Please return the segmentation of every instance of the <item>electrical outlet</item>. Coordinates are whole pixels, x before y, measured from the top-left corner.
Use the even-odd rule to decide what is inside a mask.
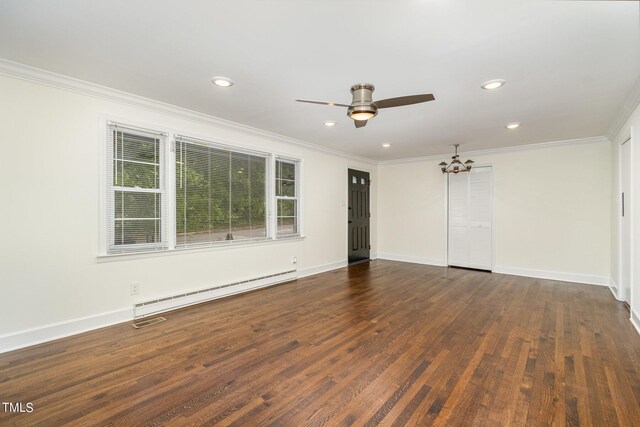
[[[297,264],[297,258],[298,257],[294,256],[292,257],[291,258],[291,263],[293,264]]]
[[[130,295],[139,295],[140,291],[140,286],[139,282],[135,281],[133,282],[131,282],[130,293]]]

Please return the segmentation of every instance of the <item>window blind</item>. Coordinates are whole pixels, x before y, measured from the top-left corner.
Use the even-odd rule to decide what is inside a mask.
[[[276,161],[275,182],[276,191],[277,225],[276,235],[280,238],[291,237],[295,237],[300,235],[299,226],[299,201],[298,197],[299,191],[298,175],[299,165],[298,161],[278,158]]]
[[[263,240],[267,238],[266,155],[255,153],[233,150],[228,147],[179,136],[176,139],[176,247],[202,246],[240,241]]]
[[[167,236],[164,211],[166,210],[164,183],[164,135],[130,128],[111,123],[107,128],[107,218],[107,237],[108,241],[107,252],[111,254],[145,250],[161,250],[167,247]]]

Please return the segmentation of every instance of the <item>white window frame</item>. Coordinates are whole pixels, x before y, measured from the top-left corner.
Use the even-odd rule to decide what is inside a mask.
[[[105,146],[105,179],[106,189],[103,193],[106,197],[106,220],[104,253],[109,255],[135,253],[154,251],[162,251],[168,249],[167,208],[166,168],[167,160],[166,152],[167,138],[167,133],[109,121],[106,125],[106,132],[107,142]],[[144,244],[116,245],[113,240],[116,220],[113,210],[115,203],[115,191],[138,193],[157,193],[161,200],[160,219],[160,234],[161,238],[159,242]],[[120,130],[129,134],[157,138],[159,142],[159,153],[158,166],[159,176],[157,189],[133,187],[115,186],[113,182],[114,176],[113,172],[114,168],[114,146],[117,142],[112,133]]]
[[[273,170],[273,181],[272,179],[274,190],[274,211],[273,220],[274,232],[273,234],[275,239],[282,240],[296,238],[302,236],[301,227],[301,199],[300,195],[301,191],[300,173],[301,167],[301,160],[296,158],[280,156],[275,156]],[[279,200],[295,200],[296,202],[295,222],[297,231],[296,233],[288,234],[278,235],[278,215],[277,204]],[[295,194],[293,197],[289,196],[277,196],[276,184],[277,176],[277,161],[294,165],[295,174],[294,178],[295,186]]]
[[[174,186],[171,196],[173,207],[173,213],[174,219],[172,224],[173,236],[172,235],[173,248],[180,250],[184,249],[248,244],[273,239],[270,230],[271,219],[269,210],[270,204],[269,180],[271,179],[271,160],[273,157],[272,153],[248,149],[183,135],[175,134],[172,145],[174,173],[172,174]],[[182,141],[188,144],[200,145],[204,147],[228,151],[233,153],[244,154],[265,158],[265,237],[261,237],[245,239],[217,241],[187,244],[182,244],[178,245],[177,240],[178,235],[177,228],[177,217],[178,219],[176,196],[177,198],[176,177],[178,173],[176,151],[177,144]]]
[[[300,239],[304,239],[303,224],[303,194],[302,177],[303,159],[293,156],[285,156],[273,151],[267,152],[232,142],[188,136],[182,132],[172,131],[164,127],[146,124],[141,126],[130,124],[125,120],[112,121],[101,116],[100,123],[101,135],[106,135],[99,138],[102,156],[100,160],[101,202],[101,218],[100,245],[98,259],[138,256],[146,257],[188,251],[221,249],[247,245],[256,245]],[[176,248],[177,233],[176,196],[176,140],[179,138],[196,141],[202,144],[235,152],[264,156],[266,160],[265,182],[266,208],[266,238],[237,240],[214,242],[207,245],[196,245]],[[109,211],[113,204],[114,192],[117,188],[113,184],[113,147],[109,140],[112,126],[143,135],[158,135],[161,139],[161,149],[164,155],[164,162],[160,166],[160,192],[162,200],[161,207],[161,242],[148,245],[140,244],[114,246],[109,240],[113,234],[112,230],[115,225],[114,213]],[[297,234],[277,236],[276,160],[295,164]],[[138,189],[143,193],[150,189]]]

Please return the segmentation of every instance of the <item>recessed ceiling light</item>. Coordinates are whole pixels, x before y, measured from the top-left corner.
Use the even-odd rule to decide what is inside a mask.
[[[482,88],[486,90],[491,90],[496,89],[502,86],[506,83],[506,81],[502,79],[494,79],[496,80],[491,80],[486,82],[481,85],[481,89]]]
[[[515,129],[519,127],[522,124],[518,122],[513,122],[506,125],[504,126],[508,129]]]
[[[383,148],[387,148],[391,147],[391,144],[389,143],[383,143],[382,146]]]
[[[332,127],[336,125],[336,122],[334,121],[326,121],[325,120],[324,125],[328,127]]]
[[[220,76],[216,76],[211,79],[212,83],[218,86],[223,87],[229,87],[233,85],[234,83],[232,80],[226,77]]]

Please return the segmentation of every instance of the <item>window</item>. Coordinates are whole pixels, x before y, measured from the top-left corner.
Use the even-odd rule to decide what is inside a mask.
[[[274,154],[245,149],[178,135],[165,133],[109,122],[107,128],[106,165],[106,208],[103,251],[108,255],[226,245],[300,237],[300,160],[279,157]]]
[[[266,180],[266,156],[235,151],[190,140],[179,138],[176,142],[176,247],[210,244],[216,242],[242,240],[263,240],[267,238]]]
[[[108,130],[108,156],[107,175],[108,184],[107,205],[109,221],[108,226],[108,253],[119,253],[143,250],[163,249],[167,246],[166,230],[163,212],[165,208],[164,197],[164,135],[109,125]]]
[[[300,235],[299,228],[299,223],[298,174],[298,161],[283,159],[278,159],[276,162],[276,170],[275,177],[277,213],[277,229],[276,233],[277,237],[294,237]]]

